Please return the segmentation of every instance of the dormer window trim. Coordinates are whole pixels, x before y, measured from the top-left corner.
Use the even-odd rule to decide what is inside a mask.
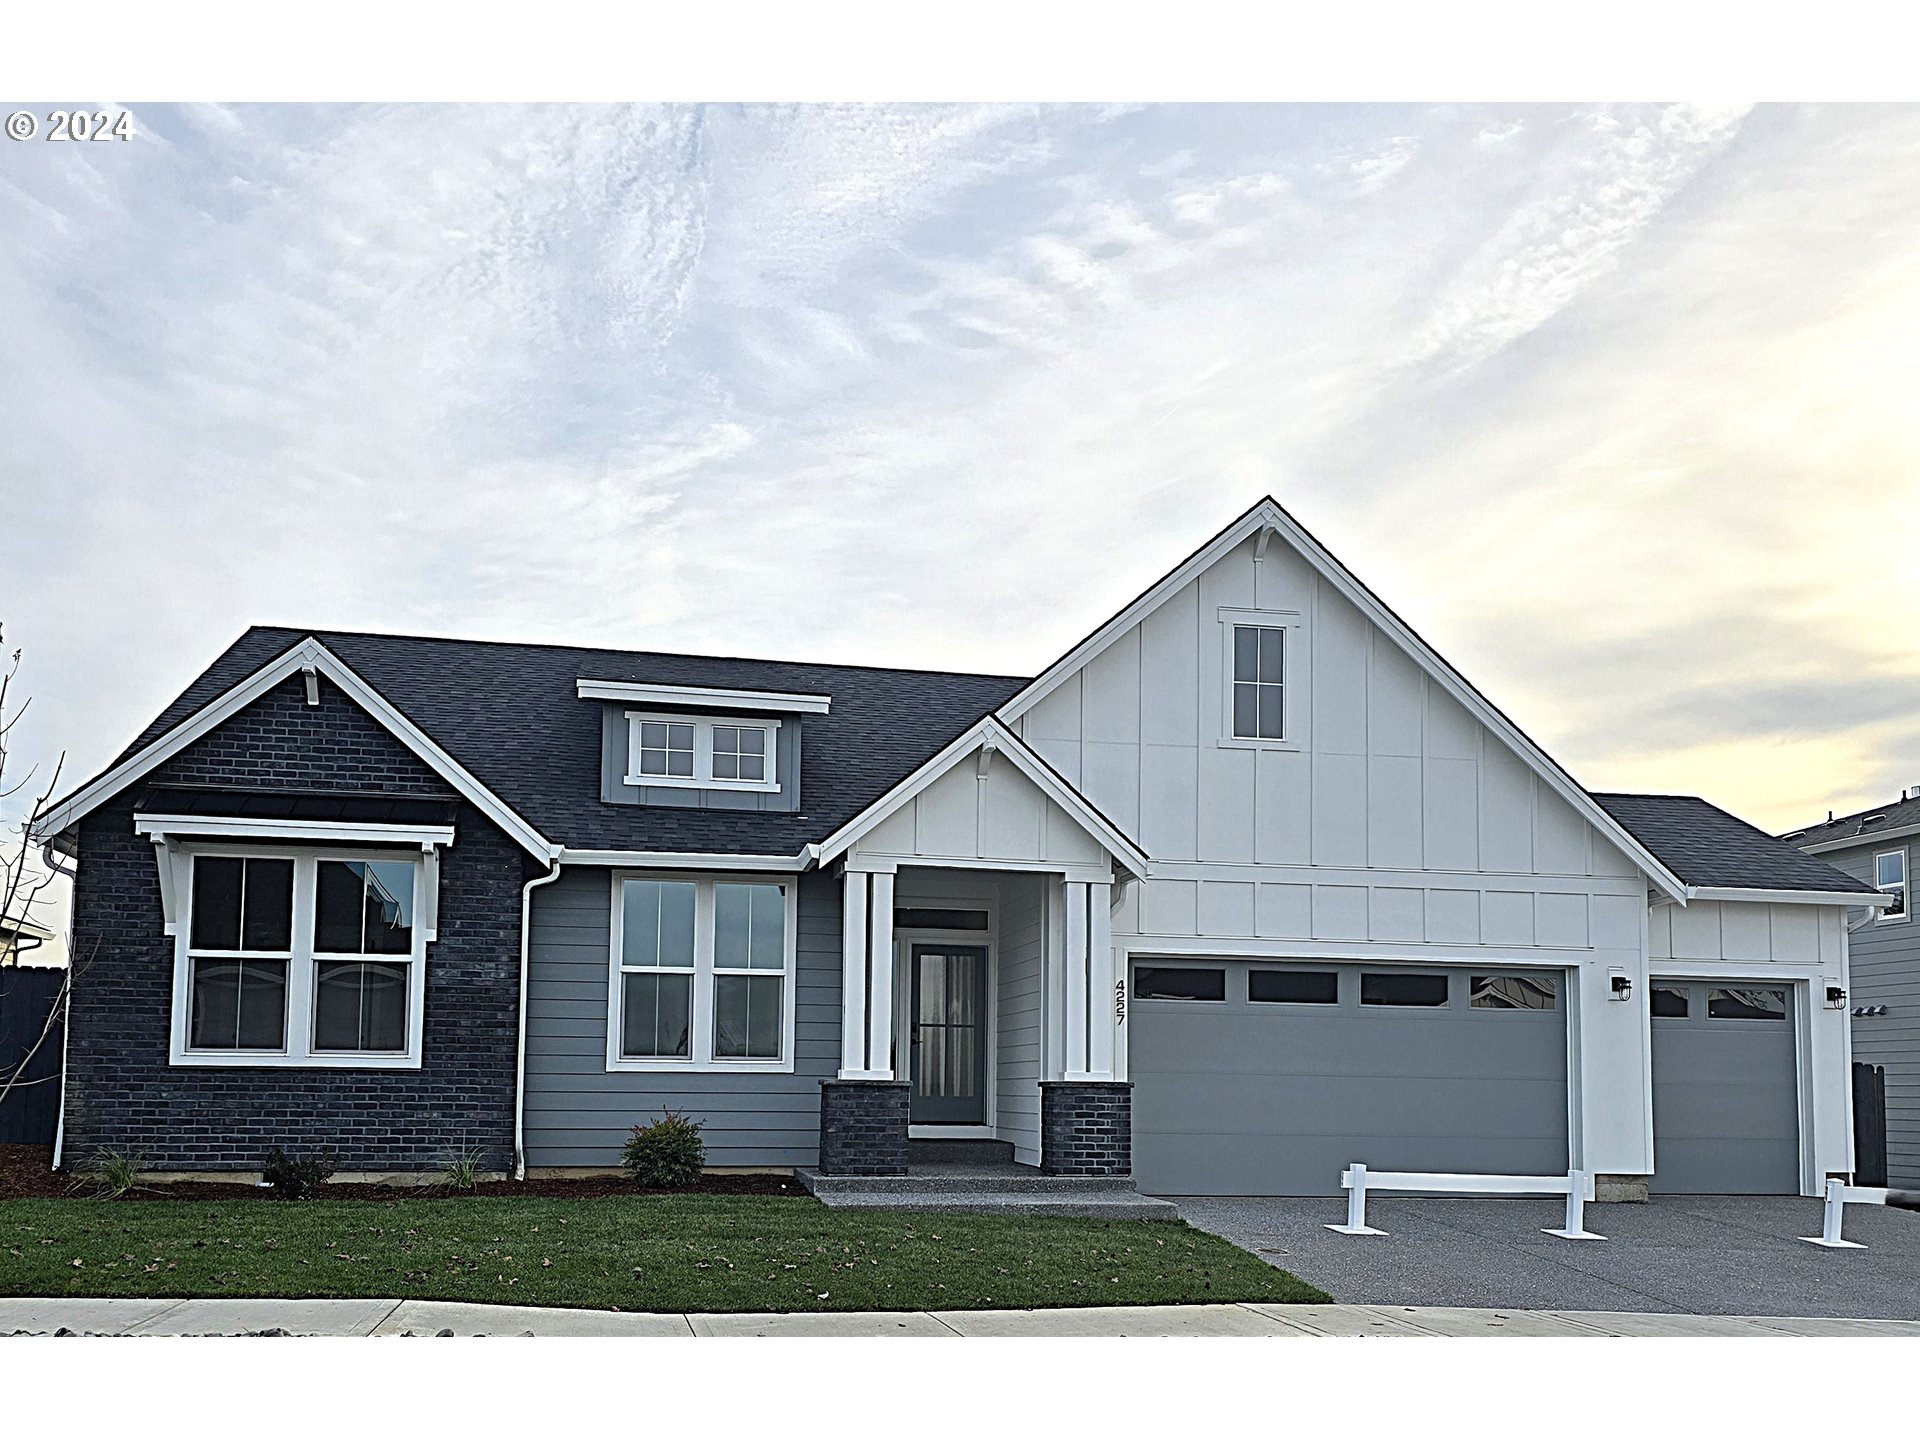
[[[628,730],[625,784],[634,787],[660,787],[776,794],[781,789],[778,765],[780,720],[765,716],[723,716],[632,710],[626,712]],[[643,748],[658,752],[663,746],[643,746],[643,726],[689,727],[692,732],[692,773],[688,775],[649,773],[643,769]],[[764,775],[759,779],[743,779],[715,774],[715,730],[728,732],[726,739],[743,730],[760,731],[763,737]],[[722,745],[721,768],[726,768],[726,757],[739,755],[739,750]]]

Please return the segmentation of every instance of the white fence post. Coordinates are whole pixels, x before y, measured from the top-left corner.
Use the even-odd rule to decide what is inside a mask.
[[[1568,1176],[1568,1186],[1563,1229],[1548,1229],[1543,1232],[1560,1238],[1572,1240],[1605,1240],[1604,1236],[1588,1231],[1584,1224],[1584,1208],[1591,1180],[1589,1173],[1573,1169]]]
[[[1365,1164],[1355,1163],[1342,1174],[1342,1184],[1348,1189],[1348,1204],[1347,1223],[1343,1225],[1328,1224],[1324,1227],[1337,1233],[1352,1235],[1383,1235],[1387,1232],[1369,1227],[1366,1217],[1367,1170]]]
[[[1867,1248],[1862,1244],[1845,1240],[1842,1235],[1845,1202],[1848,1196],[1848,1188],[1843,1180],[1831,1178],[1826,1181],[1822,1233],[1819,1237],[1801,1237],[1804,1241],[1826,1248]],[[1864,1200],[1881,1192],[1863,1192],[1857,1197]]]

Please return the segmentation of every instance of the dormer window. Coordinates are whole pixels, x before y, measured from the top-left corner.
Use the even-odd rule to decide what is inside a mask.
[[[778,720],[766,719],[744,724],[741,720],[628,712],[629,742],[627,785],[662,786],[775,792],[779,787],[776,765]]]

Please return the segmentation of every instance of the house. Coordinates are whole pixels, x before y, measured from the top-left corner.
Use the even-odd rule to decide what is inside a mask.
[[[1669,1190],[1810,1193],[1850,1161],[1847,907],[1879,899],[1872,888],[1694,798],[1588,793],[1269,498],[1250,509],[1037,677],[1023,678],[282,629],[249,629],[100,775],[52,808],[39,833],[78,866],[74,943],[93,957],[72,998],[62,1154],[117,1147],[171,1170],[253,1170],[271,1145],[335,1149],[343,1173],[426,1169],[465,1148],[498,1169],[544,1172],[613,1165],[629,1128],[671,1106],[703,1121],[712,1166],[898,1174],[915,1139],[991,1143],[1052,1175],[1127,1175],[1148,1193],[1328,1193],[1344,1165],[1480,1173],[1597,1172],[1605,1197]]]
[[[0,915],[0,965],[21,964],[25,957],[37,950],[42,950],[56,938],[51,930],[24,917]],[[41,956],[35,956],[37,962]]]
[[[1910,866],[1920,833],[1920,786],[1914,786],[1886,804],[1814,824],[1781,838],[1887,896],[1880,909],[1852,911],[1850,922],[1852,1045],[1855,1060],[1885,1067],[1888,1182],[1899,1187],[1920,1187],[1920,1024],[1920,930],[1911,924],[1908,897]]]

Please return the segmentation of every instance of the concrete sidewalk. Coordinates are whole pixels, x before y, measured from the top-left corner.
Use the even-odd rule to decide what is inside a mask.
[[[1016,1311],[868,1312],[771,1315],[664,1315],[385,1299],[319,1300],[0,1299],[0,1336],[56,1333],[174,1336],[272,1333],[302,1336],[619,1336],[676,1338],[741,1336],[1070,1337],[1265,1336],[1277,1337],[1438,1336],[1676,1337],[1691,1336],[1920,1336],[1920,1322],[1363,1305],[1221,1305],[1063,1309]]]

